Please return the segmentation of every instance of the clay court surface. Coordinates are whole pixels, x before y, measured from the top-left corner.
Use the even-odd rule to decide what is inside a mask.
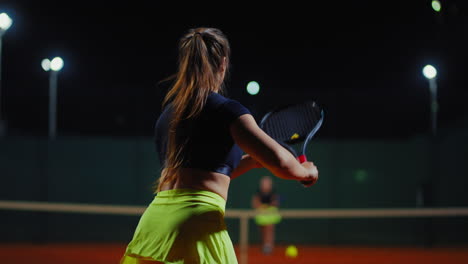
[[[317,264],[401,264],[407,263],[412,264],[422,263],[427,264],[468,264],[468,247],[456,248],[434,248],[430,249],[418,248],[394,248],[344,247],[334,247],[302,246],[298,245],[299,256],[293,259],[284,257],[285,246],[278,246],[273,254],[268,256],[263,255],[258,246],[249,246],[249,264],[281,264],[286,263],[304,264],[308,263]],[[44,244],[40,245],[34,244],[1,244],[0,249],[0,264],[7,264],[106,264],[117,263],[126,245],[120,244]]]

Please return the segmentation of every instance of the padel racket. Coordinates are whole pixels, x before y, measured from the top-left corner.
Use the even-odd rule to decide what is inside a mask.
[[[306,149],[310,141],[320,128],[323,122],[324,116],[324,110],[314,101],[305,101],[307,102],[280,107],[269,112],[263,117],[260,123],[260,127],[270,136],[287,149],[302,163],[307,161],[306,153]],[[297,151],[297,145],[299,145],[299,150]],[[303,184],[307,184],[307,182],[303,182]]]

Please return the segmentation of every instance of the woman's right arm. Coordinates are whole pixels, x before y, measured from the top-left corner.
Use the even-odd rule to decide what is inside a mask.
[[[231,123],[230,130],[232,136],[237,145],[275,175],[280,178],[293,180],[308,181],[312,182],[308,186],[314,185],[318,178],[318,170],[312,162],[299,163],[292,154],[264,132],[263,130],[259,128],[253,116],[249,114],[244,114]]]

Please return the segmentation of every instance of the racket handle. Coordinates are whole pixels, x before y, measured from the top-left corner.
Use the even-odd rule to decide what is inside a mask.
[[[303,154],[297,157],[297,158],[300,163],[303,163],[307,161],[307,158],[305,154]],[[299,181],[305,186],[311,183],[311,181]]]
[[[304,154],[301,155],[297,157],[297,158],[300,163],[303,163],[307,161],[306,155]]]

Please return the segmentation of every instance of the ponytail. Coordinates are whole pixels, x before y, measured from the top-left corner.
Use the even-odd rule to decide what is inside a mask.
[[[189,139],[177,137],[177,129],[181,121],[196,117],[202,110],[210,93],[220,91],[224,77],[221,70],[223,66],[228,67],[230,49],[227,39],[220,30],[212,28],[197,28],[191,30],[185,35],[181,39],[179,43],[179,54],[178,69],[173,86],[169,91],[163,101],[163,105],[171,104],[172,110],[172,114],[169,128],[167,150],[164,166],[155,191],[159,192],[164,184],[172,182],[176,179],[179,170],[184,162],[185,145]]]

